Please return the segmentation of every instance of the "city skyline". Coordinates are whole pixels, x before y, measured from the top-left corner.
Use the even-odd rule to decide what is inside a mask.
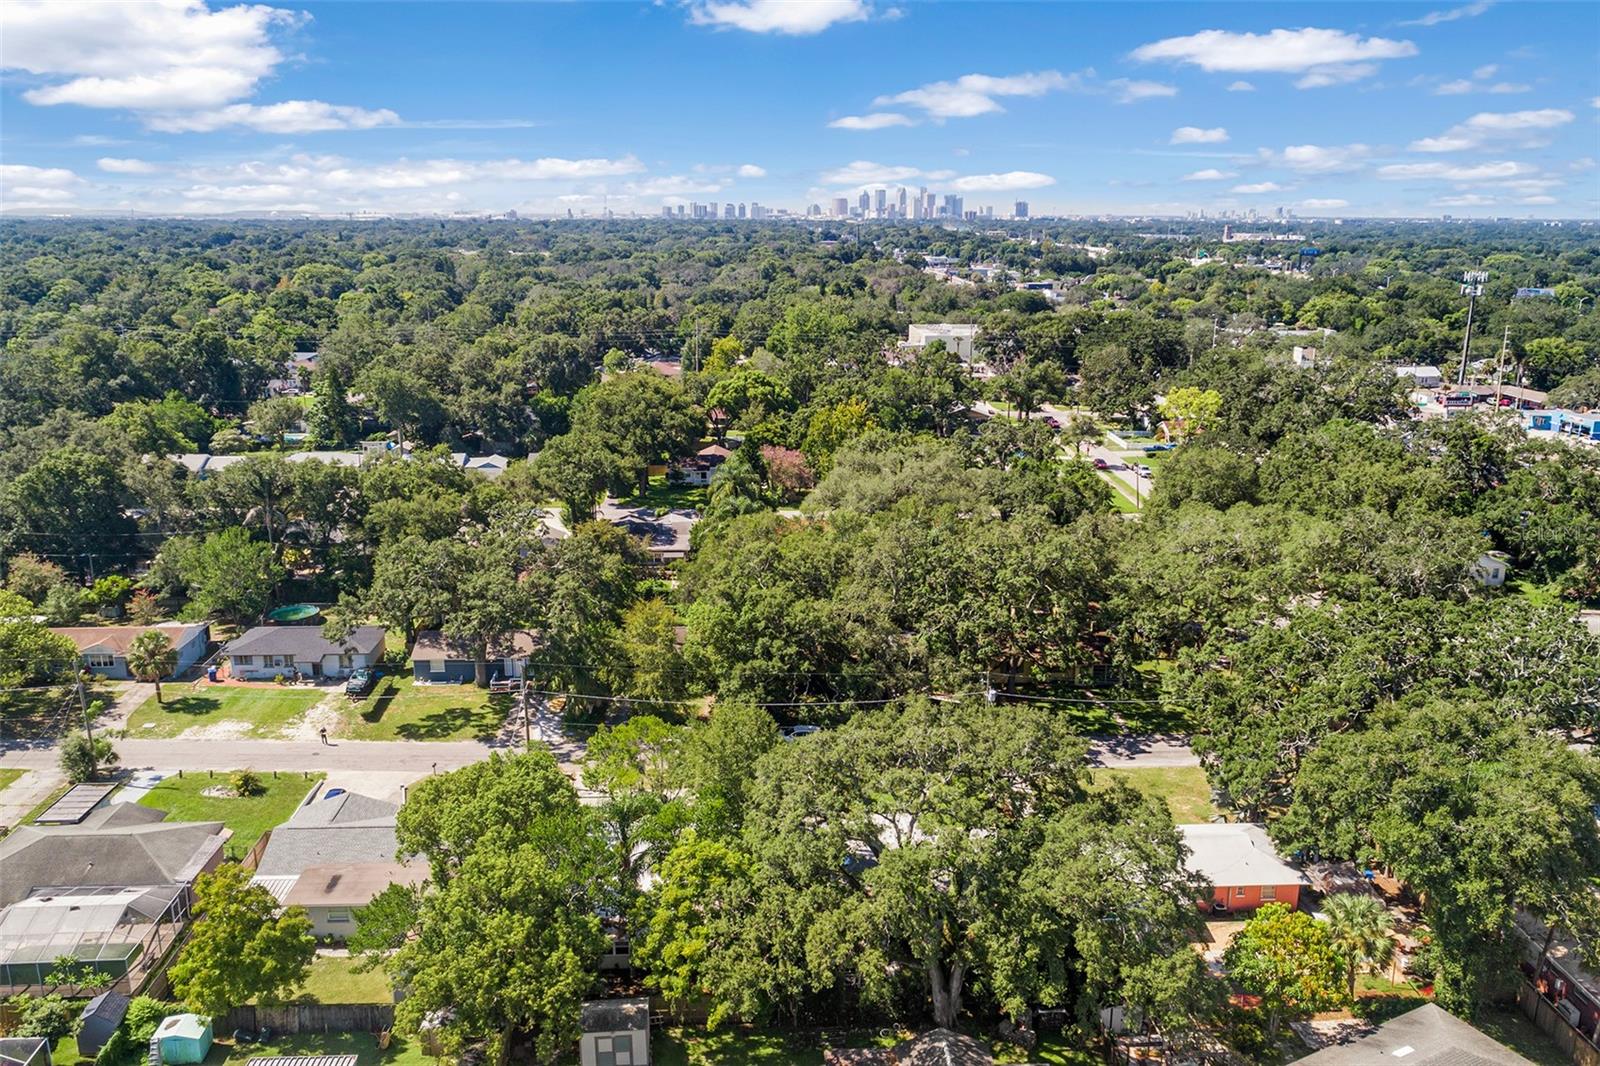
[[[1024,199],[1032,214],[1372,216],[1600,216],[1600,37],[1592,7],[1558,4],[1145,5],[1108,10],[1070,5],[880,5],[863,0],[724,0],[630,5],[233,5],[175,0],[148,4],[10,3],[0,10],[0,209],[8,213],[297,214],[493,213],[657,216],[694,203],[748,205],[744,218],[837,213],[841,198],[861,218],[921,218],[913,198],[927,188],[950,218],[982,205],[1003,219]]]

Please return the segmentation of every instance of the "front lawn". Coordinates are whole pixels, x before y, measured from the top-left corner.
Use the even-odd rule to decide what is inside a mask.
[[[1115,781],[1122,781],[1141,794],[1159,799],[1167,804],[1176,823],[1183,824],[1204,823],[1219,812],[1211,802],[1210,787],[1202,769],[1198,767],[1169,767],[1165,768],[1098,768],[1092,771],[1094,786],[1104,787]]]
[[[292,772],[273,773],[266,770],[258,774],[265,791],[256,797],[204,796],[206,789],[226,789],[230,783],[231,773],[201,771],[165,778],[138,801],[142,805],[167,811],[171,821],[222,821],[234,832],[226,848],[229,855],[236,858],[244,855],[267,829],[277,826],[291,815],[315,782],[322,779],[323,775]]]
[[[622,507],[647,507],[659,511],[671,509],[687,509],[700,510],[705,507],[707,498],[707,487],[672,483],[664,476],[658,475],[651,478],[649,491],[644,493],[635,492],[631,495],[618,501]]]
[[[20,769],[6,768],[0,770],[0,792],[2,792],[21,777],[24,771]]]
[[[318,955],[313,962],[308,978],[295,1000],[328,1004],[389,1004],[394,1001],[389,979],[381,969],[358,973],[355,968],[360,959],[354,957]]]
[[[383,677],[367,697],[349,705],[343,735],[358,740],[446,740],[485,739],[498,735],[511,709],[512,696],[492,694],[471,684],[417,685],[406,667],[405,672]]]
[[[308,711],[327,695],[330,690],[295,688],[233,686],[203,682],[189,684],[163,684],[164,704],[158,704],[154,696],[136,708],[128,720],[127,735],[132,738],[175,737],[194,727],[228,731],[229,737],[272,737],[278,735],[286,724]]]
[[[393,1033],[389,1049],[380,1051],[374,1033],[312,1033],[274,1036],[269,1042],[234,1045],[231,1040],[220,1040],[214,1044],[205,1061],[205,1066],[247,1066],[250,1059],[283,1056],[306,1056],[315,1057],[354,1054],[359,1057],[357,1066],[432,1066],[433,1059],[425,1053],[417,1040]]]
[[[651,1061],[657,1066],[818,1066],[823,1062],[823,1052],[818,1034],[814,1032],[793,1033],[749,1030],[732,1030],[713,1033],[686,1027],[676,1027],[652,1032]],[[848,1031],[840,1041],[828,1046],[849,1047],[889,1047],[906,1035],[885,1031]]]

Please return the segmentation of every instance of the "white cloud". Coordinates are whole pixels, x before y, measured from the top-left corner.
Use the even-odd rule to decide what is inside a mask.
[[[151,128],[167,132],[209,131],[237,124],[275,134],[394,125],[399,118],[391,111],[296,100],[262,106],[236,103],[256,92],[287,58],[274,42],[273,35],[305,24],[310,16],[261,4],[239,5],[212,10],[204,0],[163,0],[141,3],[103,3],[80,0],[15,0],[0,6],[0,69],[26,72],[46,82],[22,92],[25,100],[39,106],[69,105],[136,111]]]
[[[1178,95],[1178,88],[1167,84],[1148,80],[1127,79],[1113,79],[1106,84],[1117,92],[1117,103],[1128,104],[1146,99],[1170,97]]]
[[[1493,77],[1498,72],[1499,68],[1497,64],[1485,64],[1474,69],[1472,73],[1472,77],[1477,80],[1487,80]]]
[[[1473,149],[1494,141],[1512,141],[1527,144],[1536,144],[1543,133],[1571,122],[1575,116],[1568,110],[1551,108],[1507,113],[1482,112],[1452,127],[1440,136],[1420,139],[1411,143],[1410,150],[1425,152],[1449,152]]]
[[[1237,80],[1227,85],[1227,91],[1232,92],[1251,92],[1255,91],[1255,86],[1250,82],[1243,80]]]
[[[1438,24],[1481,15],[1491,7],[1489,0],[1475,0],[1477,1],[1457,8],[1430,12],[1416,19],[1401,22],[1400,25],[1433,26]]]
[[[1600,96],[1596,96],[1589,99],[1590,106],[1595,108],[1600,109]]]
[[[1265,182],[1237,185],[1232,188],[1233,193],[1248,194],[1257,194],[1284,191],[1284,186],[1274,182],[1267,181]]]
[[[738,29],[756,33],[776,33],[790,35],[810,35],[822,32],[836,24],[866,20],[872,12],[865,0],[719,0],[690,4],[690,19],[693,24],[714,26],[720,29]]]
[[[1472,182],[1511,179],[1536,172],[1537,167],[1514,161],[1496,161],[1476,164],[1453,164],[1438,162],[1399,164],[1386,165],[1378,168],[1377,177],[1386,180],[1439,180],[1457,182]]]
[[[757,179],[766,177],[767,173],[766,169],[758,165],[748,163],[739,166],[736,171],[738,178]]]
[[[312,100],[296,100],[267,105],[240,103],[210,110],[183,112],[166,112],[148,115],[145,123],[152,129],[164,132],[208,132],[235,126],[276,134],[368,129],[401,124],[399,116],[389,109],[373,110]]]
[[[1375,37],[1365,38],[1350,32],[1309,27],[1298,29],[1276,29],[1264,34],[1209,30],[1186,36],[1169,38],[1143,45],[1133,51],[1132,58],[1143,61],[1165,60],[1196,65],[1208,72],[1253,72],[1301,74],[1296,87],[1311,88],[1343,83],[1370,76],[1378,70],[1377,61],[1417,55],[1417,48],[1412,42]]]
[[[1300,206],[1307,209],[1337,209],[1349,207],[1348,201],[1336,198],[1311,198],[1301,201]]]
[[[0,164],[0,208],[7,210],[49,209],[69,206],[76,196],[82,181],[73,171],[63,168],[48,168],[18,164]]]
[[[1038,97],[1050,92],[1080,87],[1078,75],[1066,76],[1057,71],[1051,70],[1007,76],[969,74],[952,81],[933,82],[901,93],[878,97],[873,103],[874,107],[905,105],[919,108],[935,119],[971,117],[1005,110],[995,98],[1010,96]]]
[[[922,176],[922,171],[916,167],[887,165],[866,161],[858,160],[839,168],[824,172],[820,177],[821,183],[828,186],[857,186],[887,184],[903,181]]]
[[[1481,194],[1463,194],[1438,198],[1432,201],[1433,206],[1448,207],[1472,207],[1492,205],[1496,202],[1494,198]]]
[[[1009,171],[1011,172],[968,176],[956,178],[950,186],[957,192],[1006,192],[1040,188],[1055,184],[1055,179],[1047,174],[1025,171]]]
[[[156,172],[159,168],[154,164],[139,159],[103,157],[97,160],[97,165],[102,171],[119,174],[146,174]]]
[[[1278,153],[1263,149],[1260,154],[1263,159],[1272,163],[1305,173],[1333,173],[1358,169],[1371,154],[1371,149],[1365,144],[1356,143],[1342,146],[1296,145],[1288,146]]]
[[[1169,144],[1210,143],[1222,143],[1228,141],[1229,137],[1226,129],[1221,127],[1213,128],[1202,128],[1190,126],[1184,126],[1173,130]]]
[[[1476,87],[1472,81],[1465,79],[1457,79],[1440,84],[1434,90],[1434,95],[1458,95],[1472,92]]]
[[[1547,195],[1535,195],[1521,198],[1516,202],[1523,205],[1547,205],[1557,203],[1557,198]]]
[[[1526,83],[1498,82],[1488,87],[1487,91],[1492,94],[1517,94],[1532,91],[1532,86]]]
[[[1193,172],[1184,176],[1181,180],[1190,182],[1201,181],[1214,181],[1231,179],[1239,176],[1237,172],[1208,168]]]
[[[726,188],[729,183],[723,180],[708,180],[702,177],[678,175],[668,175],[628,183],[627,189],[634,194],[647,197],[679,197],[716,194]]]
[[[828,123],[830,128],[864,131],[874,130],[897,126],[911,126],[915,124],[911,118],[901,113],[889,112],[875,112],[862,115],[845,116]]]
[[[72,170],[64,168],[48,168],[19,164],[0,164],[0,186],[23,185],[39,188],[64,188],[76,185],[82,181]]]

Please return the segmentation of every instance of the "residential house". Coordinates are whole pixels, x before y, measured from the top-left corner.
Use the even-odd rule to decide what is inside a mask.
[[[167,676],[178,676],[204,658],[209,642],[209,629],[206,623],[164,623],[150,626],[51,627],[51,632],[70,639],[77,648],[83,667],[98,675],[115,679],[130,680],[133,676],[127,665],[127,655],[137,637],[149,632],[160,633],[168,638],[176,654],[174,666]]]
[[[164,811],[129,803],[97,805],[75,824],[19,826],[0,842],[0,992],[40,985],[59,957],[69,955],[85,960],[112,981],[114,990],[132,995],[158,970],[188,922],[194,880],[221,864],[231,831],[220,822],[167,822]]]
[[[1434,1004],[1428,1003],[1381,1024],[1371,1032],[1325,1048],[1298,1060],[1298,1066],[1375,1066],[1379,1064],[1408,1063],[1417,1066],[1533,1066],[1530,1060]]]
[[[378,626],[357,626],[342,642],[323,637],[320,626],[283,626],[259,626],[251,629],[225,646],[222,653],[229,660],[229,677],[242,680],[268,680],[297,673],[302,677],[334,679],[348,677],[355,669],[375,666],[384,654],[386,631]]]
[[[509,457],[498,454],[492,454],[485,456],[470,456],[465,452],[451,453],[454,461],[465,470],[481,474],[490,479],[497,478],[506,472],[511,461]]]
[[[700,486],[709,485],[716,472],[732,454],[730,450],[720,445],[713,444],[700,449],[695,455],[679,459],[674,463],[672,472],[674,479],[688,484]]]
[[[438,630],[425,630],[418,633],[411,652],[414,680],[418,682],[463,684],[474,682],[476,675],[476,650],[470,642],[448,637]],[[527,631],[517,631],[503,636],[488,648],[489,680],[519,679],[524,675],[524,663],[535,651],[538,645],[536,637]]]
[[[240,455],[213,455],[205,453],[183,453],[170,455],[170,459],[182,466],[197,480],[204,480],[235,463],[243,461],[248,457]]]
[[[647,550],[654,562],[663,564],[687,558],[690,550],[691,532],[700,519],[698,512],[685,509],[672,509],[659,514],[647,508],[627,508],[608,501],[599,508],[599,518],[643,539]]]
[[[1491,551],[1482,554],[1469,568],[1469,573],[1481,586],[1493,588],[1504,586],[1509,568],[1509,557],[1505,552]]]
[[[1264,904],[1274,902],[1283,903],[1292,909],[1298,907],[1302,889],[1310,883],[1306,876],[1279,856],[1263,826],[1250,823],[1202,823],[1176,826],[1189,852],[1186,867],[1213,885],[1213,897],[1206,906],[1214,913],[1235,913],[1252,911]]]
[[[52,1066],[50,1041],[41,1037],[2,1037],[0,1041],[0,1066]]]
[[[1394,369],[1395,376],[1400,379],[1408,379],[1417,387],[1428,389],[1437,389],[1443,384],[1443,376],[1438,366],[1426,365],[1402,365]]]
[[[615,999],[583,1002],[580,1007],[580,1066],[646,1066],[650,1061],[650,1021],[649,1000],[643,997],[628,999]]]
[[[287,820],[271,830],[251,882],[266,888],[280,903],[306,907],[316,935],[344,938],[355,929],[353,910],[367,904],[392,883],[417,884],[426,876],[426,868],[398,862],[396,830],[398,804],[318,784]]]

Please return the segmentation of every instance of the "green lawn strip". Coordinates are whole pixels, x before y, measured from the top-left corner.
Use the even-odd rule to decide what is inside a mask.
[[[670,483],[665,476],[658,475],[651,478],[649,491],[642,493],[636,492],[627,497],[618,499],[620,504],[627,507],[647,507],[655,510],[680,509],[684,508],[698,510],[705,508],[707,497],[707,487]]]
[[[22,769],[5,768],[0,770],[0,792],[2,792],[21,777],[24,772]]]
[[[349,703],[343,735],[354,739],[440,741],[493,737],[500,731],[510,710],[511,696],[492,694],[471,684],[416,685],[408,666],[382,678],[366,698]]]
[[[76,1035],[69,1034],[56,1041],[51,1050],[51,1063],[55,1066],[68,1066],[81,1061],[87,1062],[92,1060],[83,1059],[80,1055],[76,1043]]]
[[[821,1066],[824,1050],[816,1033],[797,1033],[733,1030],[711,1033],[680,1026],[652,1033],[651,1058],[653,1066],[790,1066]],[[894,1045],[904,1034],[863,1030],[846,1032],[842,1040],[828,1046],[847,1047],[885,1047]]]
[[[163,685],[164,703],[158,703],[153,696],[135,709],[128,721],[126,734],[134,739],[174,737],[193,727],[203,727],[229,721],[247,723],[250,736],[269,737],[278,734],[287,723],[302,715],[327,695],[329,690],[316,689],[214,685],[203,683]]]
[[[1107,787],[1114,781],[1122,781],[1141,794],[1162,800],[1167,804],[1176,823],[1203,823],[1218,812],[1211,802],[1209,785],[1202,769],[1198,767],[1164,767],[1166,768],[1096,769],[1092,772],[1094,787]]]
[[[394,1002],[390,981],[379,967],[366,972],[357,972],[356,966],[361,960],[353,957],[318,955],[313,962],[308,978],[294,998],[298,1002],[314,1002],[324,1004],[390,1004]]]
[[[171,821],[221,821],[234,831],[228,845],[229,856],[241,857],[266,830],[279,824],[289,817],[315,782],[325,775],[285,772],[274,776],[270,770],[257,773],[266,791],[257,796],[245,797],[202,795],[207,788],[227,788],[232,774],[218,770],[214,775],[201,771],[166,778],[138,801],[143,805],[167,811]]]
[[[1561,1052],[1555,1042],[1513,1006],[1493,1005],[1482,1010],[1472,1021],[1482,1032],[1517,1052],[1540,1066],[1567,1066],[1573,1060]]]
[[[223,1039],[215,1043],[205,1061],[206,1066],[246,1066],[250,1059],[283,1056],[326,1056],[352,1054],[358,1056],[358,1066],[432,1066],[433,1062],[416,1039],[393,1034],[389,1049],[380,1051],[374,1034],[366,1032],[354,1033],[312,1033],[274,1036],[268,1042],[234,1045],[231,1040]]]

